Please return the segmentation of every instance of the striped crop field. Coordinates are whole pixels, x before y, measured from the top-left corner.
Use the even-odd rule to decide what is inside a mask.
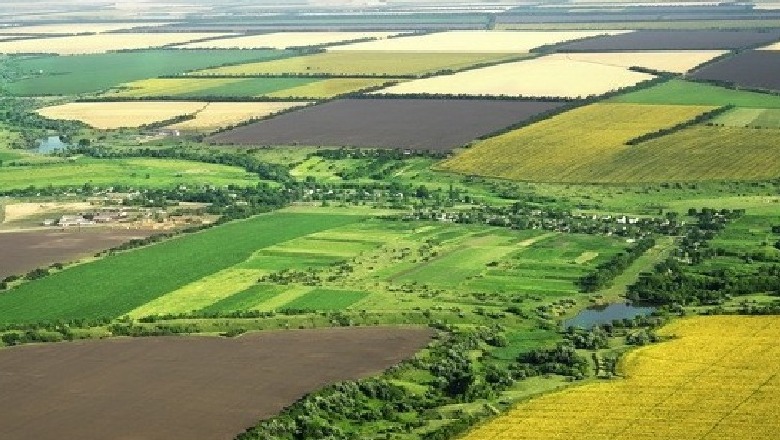
[[[481,175],[526,181],[569,182],[601,182],[664,181],[672,175],[687,180],[696,179],[696,162],[684,161],[673,151],[661,152],[649,149],[648,144],[663,143],[664,138],[628,147],[626,142],[638,136],[677,125],[711,109],[704,106],[674,106],[619,104],[595,104],[575,109],[526,127],[483,141],[439,165],[440,169],[471,175]],[[625,173],[623,168],[628,165],[644,170],[642,177]],[[644,163],[637,161],[637,151],[649,151]],[[669,166],[682,167],[684,172],[669,170]],[[728,167],[711,172],[727,172]]]
[[[688,439],[711,440],[740,439],[765,440],[775,439],[780,425],[780,413],[777,409],[777,391],[780,387],[780,366],[776,361],[780,353],[780,319],[776,316],[748,317],[728,316],[686,318],[662,329],[664,335],[676,337],[671,340],[639,349],[628,354],[622,362],[624,378],[585,385],[546,395],[522,404],[466,435],[463,440],[541,440],[554,439],[603,440],[645,440]]]

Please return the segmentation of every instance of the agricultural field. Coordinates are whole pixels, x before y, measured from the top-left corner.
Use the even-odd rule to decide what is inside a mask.
[[[467,53],[414,52],[389,52],[385,51],[367,52],[348,51],[340,52],[331,51],[323,53],[266,62],[252,63],[229,66],[193,72],[192,75],[234,75],[238,76],[291,74],[298,75],[403,75],[421,75],[444,71],[457,71],[481,64],[517,60],[523,54]]]
[[[0,173],[0,190],[22,189],[32,186],[41,186],[42,182],[56,186],[70,186],[77,187],[89,183],[93,185],[125,185],[146,188],[169,187],[180,184],[201,185],[234,185],[245,186],[256,185],[259,181],[256,175],[246,172],[243,168],[181,160],[158,160],[141,158],[133,159],[102,160],[86,158],[79,158],[66,162],[57,162],[9,167],[4,167]]]
[[[701,106],[674,106],[615,104],[595,104],[579,108],[523,128],[480,142],[441,164],[440,169],[454,172],[529,181],[556,182],[614,182],[665,181],[669,180],[670,165],[674,164],[674,170],[685,164],[679,180],[698,180],[695,171],[699,162],[725,159],[714,154],[705,156],[693,163],[680,159],[677,153],[662,156],[657,150],[648,147],[665,141],[668,137],[630,147],[625,142],[638,136],[687,121],[713,108]],[[655,158],[651,162],[635,160],[639,150]],[[644,170],[642,178],[623,172],[628,167]],[[729,169],[713,168],[711,172],[730,173],[735,163],[729,162]],[[723,148],[730,148],[731,144],[714,143],[703,137],[702,143],[719,145]],[[742,156],[746,166],[752,165],[753,158]],[[671,151],[673,145],[679,148],[680,143],[668,143]],[[698,150],[692,149],[689,154],[695,155]]]
[[[38,114],[50,119],[68,120],[79,121],[94,128],[103,129],[135,128],[170,120],[181,116],[192,115],[204,109],[209,104],[201,102],[164,101],[144,101],[140,102],[87,102],[71,103],[39,109]]]
[[[776,404],[779,369],[775,361],[779,351],[780,326],[776,316],[751,317],[729,316],[685,318],[662,329],[662,335],[675,337],[671,340],[630,352],[622,361],[622,378],[604,382],[591,383],[542,396],[520,405],[469,433],[463,439],[540,440],[555,437],[587,440],[657,438],[661,439],[698,438],[705,440],[746,438],[761,440],[774,439],[780,422]]]
[[[775,92],[780,90],[780,78],[775,74],[780,68],[780,52],[774,51],[747,51],[701,68],[694,72],[691,76],[698,80],[710,81],[729,84],[741,88],[770,90]]]
[[[642,30],[734,30],[757,29],[770,29],[780,27],[780,20],[774,19],[751,20],[741,19],[723,19],[721,20],[690,20],[668,21],[620,21],[579,23],[496,23],[496,30],[553,30],[557,31],[570,30],[629,30],[633,31]]]
[[[780,51],[780,42],[779,42],[760,48],[759,49],[759,50],[778,51]]]
[[[726,88],[708,84],[677,79],[669,81],[646,88],[610,98],[609,102],[644,104],[682,105],[696,105],[719,106],[732,105],[743,108],[766,109],[780,109],[780,97],[773,95]]]
[[[142,27],[165,25],[167,23],[145,22],[128,22],[124,23],[118,22],[114,23],[98,22],[93,23],[44,24],[40,25],[0,27],[0,35],[27,35],[54,34],[59,35],[96,34],[135,29]]]
[[[4,231],[0,233],[0,246],[4,249],[13,249],[13,253],[3,253],[0,257],[0,279],[12,275],[18,275],[26,273],[34,269],[48,266],[55,263],[65,263],[89,257],[98,252],[118,245],[133,239],[143,238],[152,234],[153,230],[123,229],[86,228],[81,230],[61,231],[43,231],[21,232]]]
[[[189,43],[176,47],[188,49],[254,49],[261,48],[282,49],[329,45],[349,41],[369,39],[381,40],[397,34],[397,32],[283,32],[277,33],[262,34],[227,38],[202,42]]]
[[[111,316],[117,317],[153,300],[246,260],[257,250],[316,232],[356,222],[362,217],[350,215],[321,215],[276,214],[260,216],[189,235],[148,247],[112,256],[90,263],[76,266],[32,283],[24,284],[0,296],[0,322],[38,322],[42,320]],[[111,274],[125,274],[118,279]],[[149,283],[150,276],[155,278],[155,283]]]
[[[678,73],[685,73],[700,65],[726,53],[726,51],[664,51],[660,52],[617,52],[595,53],[565,53],[565,59],[573,61],[628,68],[633,67],[641,67],[658,71]]]
[[[22,96],[45,95],[68,95],[98,92],[122,83],[165,75],[181,74],[187,71],[225,65],[287,57],[295,53],[287,51],[259,50],[146,50],[130,52],[65,56],[23,56],[10,58],[4,63],[19,72],[18,76],[4,86],[13,95]]]
[[[330,48],[331,51],[379,51],[402,52],[442,52],[475,53],[487,52],[500,53],[525,53],[541,46],[552,45],[567,41],[602,35],[616,35],[626,31],[563,31],[559,32],[481,31],[447,31],[418,36],[412,36],[366,42],[357,43]]]
[[[4,391],[0,399],[0,438],[11,440],[76,438],[87,440],[110,438],[121,432],[144,438],[186,438],[196,440],[230,439],[261,419],[271,417],[303,395],[335,382],[361,379],[393,366],[423,348],[433,334],[426,328],[370,328],[281,331],[248,335],[234,339],[203,337],[117,339],[48,346],[27,346],[0,351],[0,385]],[[207,393],[189,393],[193,383],[219,383]],[[34,415],[46,407],[58,410],[43,422]],[[100,414],[106,423],[83,423],[83,418]]]
[[[0,54],[47,54],[70,55],[103,53],[111,51],[156,48],[208,38],[226,36],[231,34],[187,33],[118,33],[111,34],[110,39],[101,34],[58,37],[52,37],[40,39],[5,41],[0,41]]]
[[[598,52],[621,51],[682,50],[733,50],[749,48],[769,44],[780,40],[780,31],[773,29],[771,30],[670,30],[656,31],[646,30],[594,38],[585,40],[562,44],[557,50],[565,52]]]
[[[232,102],[209,102],[194,114],[194,119],[170,125],[166,128],[185,131],[208,132],[242,123],[250,120],[262,118],[296,107],[311,104],[306,102],[254,102],[250,103]]]
[[[729,127],[769,128],[780,128],[780,109],[763,109],[737,108],[730,111],[715,118],[711,122],[714,124]]]
[[[479,137],[502,129],[558,107],[563,104],[558,102],[457,100],[345,99],[311,107],[216,135],[207,140],[212,143],[225,144],[325,146],[359,146],[364,147],[448,150],[468,143]]]
[[[142,80],[122,85],[101,96],[113,98],[138,98],[161,97],[194,98],[252,98],[263,97],[301,99],[324,99],[343,94],[381,86],[390,80],[384,79],[349,78],[299,78],[285,77],[255,78],[210,78],[202,77],[194,78],[185,77],[181,78],[166,78]]]
[[[403,83],[373,93],[378,94],[400,95],[409,94],[501,96],[575,98],[598,95],[622,88],[632,86],[644,81],[652,79],[653,75],[629,70],[623,67],[567,59],[566,54],[555,54],[524,61],[509,63],[442,76],[415,80]]]

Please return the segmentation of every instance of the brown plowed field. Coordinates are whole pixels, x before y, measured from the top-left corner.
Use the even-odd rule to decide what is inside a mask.
[[[696,79],[729,83],[739,87],[757,89],[780,90],[780,52],[774,51],[748,51],[703,67],[690,76]]]
[[[212,142],[222,144],[255,145],[295,145],[308,146],[388,148],[428,150],[449,150],[466,144],[477,138],[497,131],[558,107],[563,103],[557,102],[484,100],[406,99],[345,99],[307,108],[216,135],[208,139]]]
[[[595,52],[618,51],[661,50],[714,50],[719,49],[732,50],[768,44],[780,40],[780,31],[775,30],[769,31],[688,30],[653,31],[649,30],[616,35],[593,38],[564,44],[559,47],[559,51],[566,52]]]
[[[61,231],[4,232],[0,234],[0,278],[15,274],[22,274],[34,269],[47,266],[56,262],[65,263],[89,256],[99,251],[114,247],[135,238],[141,238],[151,235],[155,232],[148,230],[104,229]]]
[[[0,435],[3,440],[56,440],[67,439],[90,440],[230,440],[260,419],[272,416],[304,395],[333,382],[364,377],[384,370],[408,357],[426,345],[433,333],[428,329],[377,328],[341,328],[249,334],[235,339],[203,337],[180,337],[106,340],[17,347],[0,350]]]

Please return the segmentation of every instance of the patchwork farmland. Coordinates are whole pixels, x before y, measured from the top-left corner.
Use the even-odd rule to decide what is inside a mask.
[[[685,73],[704,63],[727,53],[726,51],[691,51],[625,52],[590,53],[568,53],[564,55],[565,59],[573,61],[628,68],[633,67],[640,67],[657,71],[680,73]]]
[[[147,101],[143,102],[98,102],[70,103],[58,106],[48,107],[39,110],[38,114],[47,118],[65,120],[76,120],[98,129],[113,129],[134,127],[135,128],[194,114],[204,109],[208,104],[202,102],[162,101],[152,102]]]
[[[306,102],[254,102],[250,103],[232,102],[209,102],[202,108],[194,113],[194,118],[186,121],[170,125],[166,128],[177,130],[207,132],[234,125],[255,119],[263,118],[296,107],[311,104]]]
[[[563,44],[558,47],[558,51],[569,52],[599,52],[622,51],[665,50],[731,50],[744,49],[769,44],[780,40],[780,31],[774,29],[765,31],[745,30],[647,30],[600,37]]]
[[[285,32],[226,38],[203,42],[189,43],[176,47],[187,49],[255,49],[262,48],[281,49],[328,45],[349,41],[371,39],[381,40],[398,34],[391,32]]]
[[[332,51],[323,53],[268,62],[250,63],[198,71],[191,74],[200,76],[217,75],[240,76],[265,75],[303,75],[307,76],[326,75],[368,75],[387,76],[400,75],[404,76],[429,74],[441,71],[455,71],[481,64],[515,60],[523,56],[523,54],[469,53],[425,52],[395,52],[381,51],[367,52],[349,51],[337,52]]]
[[[629,70],[623,67],[569,59],[563,54],[556,54],[519,62],[509,63],[447,75],[410,81],[380,90],[374,94],[402,95],[408,94],[494,96],[574,98],[582,98],[592,95],[598,95],[623,88],[633,86],[641,82],[652,79],[653,75]]]
[[[230,35],[228,34],[190,33],[112,33],[109,39],[102,35],[83,35],[7,41],[0,41],[0,54],[47,54],[70,55],[104,53],[109,51],[157,48],[174,44],[179,44],[202,39]]]
[[[699,317],[682,320],[663,329],[663,335],[676,337],[672,340],[637,350],[627,355],[622,364],[624,379],[586,385],[542,396],[520,405],[465,436],[465,440],[514,439],[542,440],[557,435],[585,440],[654,438],[675,439],[690,436],[707,440],[730,438],[774,439],[779,421],[774,409],[778,372],[774,359],[777,353],[778,317]],[[603,411],[605,404],[612,409],[605,415]]]
[[[773,91],[780,91],[780,78],[774,74],[780,67],[780,52],[774,51],[748,51],[703,67],[693,73],[692,77],[698,80],[729,84],[738,87],[752,89],[763,89]]]
[[[149,338],[83,342],[56,346],[29,346],[0,351],[0,366],[4,373],[0,379],[4,392],[0,398],[0,436],[8,440],[74,438],[96,440],[114,436],[118,432],[130,432],[145,438],[170,438],[183,436],[195,440],[233,437],[241,428],[250,426],[260,418],[270,417],[303,396],[333,382],[360,379],[390,367],[423,348],[432,335],[431,330],[403,328],[355,328],[263,333],[230,340],[204,337],[176,338]],[[194,382],[221,384],[202,398],[192,398],[184,405],[176,390],[187,389]],[[34,421],[42,398],[53,408],[61,408],[44,423]],[[106,423],[82,423],[83,414],[104,413]],[[30,373],[39,378],[29,382]]]
[[[610,102],[632,103],[639,104],[690,105],[721,106],[732,105],[745,108],[764,108],[775,109],[780,108],[780,97],[769,94],[730,89],[710,84],[674,79],[651,87],[610,98]]]
[[[559,107],[563,103],[557,102],[463,100],[459,101],[430,100],[361,99],[346,99],[315,106],[213,136],[208,141],[220,144],[331,146],[352,146],[407,149],[448,150],[467,143],[477,138],[505,128]]]

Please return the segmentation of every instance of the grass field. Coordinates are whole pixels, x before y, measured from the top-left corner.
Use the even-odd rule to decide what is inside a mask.
[[[287,74],[314,75],[417,75],[448,70],[457,71],[477,64],[490,63],[520,58],[523,54],[461,53],[390,52],[382,51],[372,52],[346,51],[344,52],[329,52],[266,62],[244,64],[217,68],[194,72],[194,74],[245,75]]]
[[[0,53],[9,54],[47,54],[70,55],[102,53],[110,51],[155,48],[175,44],[185,43],[195,40],[229,34],[199,33],[116,33],[107,37],[103,35],[87,35],[56,37],[52,37],[41,39],[5,41],[0,41]]]
[[[635,350],[626,356],[622,363],[625,377],[617,380],[587,384],[533,399],[475,429],[465,436],[464,440],[530,440],[556,438],[575,438],[584,440],[623,439],[665,439],[696,438],[706,440],[748,438],[760,440],[775,439],[780,416],[776,409],[776,391],[780,383],[780,370],[775,360],[780,350],[780,326],[776,316],[756,317],[722,316],[689,318],[673,323],[662,330],[662,334],[677,336],[673,340]]]
[[[149,188],[158,187],[168,187],[178,184],[211,184],[220,186],[232,184],[245,186],[258,184],[257,176],[236,167],[178,160],[134,159],[123,159],[101,160],[85,158],[80,158],[66,163],[54,163],[26,166],[4,167],[0,175],[0,190],[21,189],[31,186],[38,187],[51,185],[56,187],[63,186],[81,186],[88,182],[94,185],[113,185],[118,184]]]
[[[647,52],[624,52],[602,53],[573,53],[563,54],[566,59],[574,61],[627,68],[632,67],[641,67],[661,71],[679,73],[685,73],[699,65],[728,52],[711,50],[709,51],[669,51]]]
[[[383,39],[398,34],[393,32],[282,32],[274,33],[227,38],[202,42],[184,44],[178,47],[190,49],[243,49],[268,48],[281,49],[325,45],[368,38]]]
[[[688,163],[676,157],[660,156],[649,162],[624,162],[617,160],[640,149],[654,153],[643,146],[626,147],[625,142],[640,135],[677,124],[690,119],[712,108],[711,107],[616,104],[595,104],[576,109],[532,125],[481,142],[439,165],[441,169],[463,173],[530,181],[587,182],[620,182],[622,177],[629,181],[643,181],[636,176],[624,173],[624,166],[629,165],[642,169],[656,181],[663,181],[667,179],[669,163],[661,159],[672,160],[676,167]],[[727,172],[722,169],[716,169],[711,172]],[[687,178],[694,178],[696,174],[688,174]]]
[[[94,128],[103,129],[134,128],[172,119],[179,116],[192,115],[204,109],[208,104],[201,102],[163,101],[142,101],[140,102],[87,102],[71,103],[39,109],[36,113],[51,119],[80,121]]]
[[[360,216],[271,214],[229,224],[155,245],[74,267],[0,295],[0,322],[37,322],[45,320],[106,316],[113,317],[122,315],[139,306],[170,292],[239,263],[252,255],[255,250],[315,232],[359,221]]]
[[[780,109],[736,108],[713,119],[712,123],[730,127],[774,128],[780,128]]]
[[[310,104],[305,102],[254,102],[250,103],[232,102],[212,102],[206,104],[203,108],[195,113],[195,118],[190,120],[168,126],[167,128],[188,131],[213,131],[219,128],[230,126],[246,121],[264,117],[298,106]]]
[[[654,78],[649,74],[631,71],[623,67],[586,62],[567,59],[567,54],[555,54],[524,61],[503,64],[444,76],[415,80],[384,89],[375,93],[390,94],[428,94],[496,96],[502,95],[532,97],[562,97],[579,98],[591,95],[597,95],[633,85]]]
[[[358,43],[330,48],[334,51],[381,51],[404,52],[448,52],[471,53],[487,52],[502,53],[524,53],[541,46],[598,35],[612,35],[621,32],[601,31],[528,32],[502,31],[449,31],[417,36],[412,36]]]
[[[1,27],[0,34],[7,35],[30,34],[69,34],[102,33],[130,29],[147,26],[158,26],[162,23],[147,22],[105,23],[79,23],[57,24],[23,26]]]
[[[717,106],[734,105],[738,107],[755,108],[780,108],[780,96],[729,89],[712,85],[675,79],[652,87],[611,98],[610,102],[645,104],[688,105],[698,105]]]
[[[319,289],[315,289],[292,301],[286,304],[285,308],[296,310],[327,311],[342,310],[348,307],[364,298],[368,295],[366,292]]]
[[[273,78],[196,78],[150,79],[125,84],[102,96],[125,98],[152,97],[217,98],[251,98],[262,97],[285,98],[320,99],[327,98],[368,88],[380,86],[385,83],[387,79],[337,78],[328,79],[275,77]]]
[[[25,96],[34,95],[66,95],[97,92],[126,82],[166,75],[171,75],[193,70],[230,64],[266,60],[289,56],[293,53],[287,51],[255,50],[149,50],[135,52],[64,56],[19,57],[11,60],[22,74],[21,79],[6,84],[7,91],[15,95]]]

